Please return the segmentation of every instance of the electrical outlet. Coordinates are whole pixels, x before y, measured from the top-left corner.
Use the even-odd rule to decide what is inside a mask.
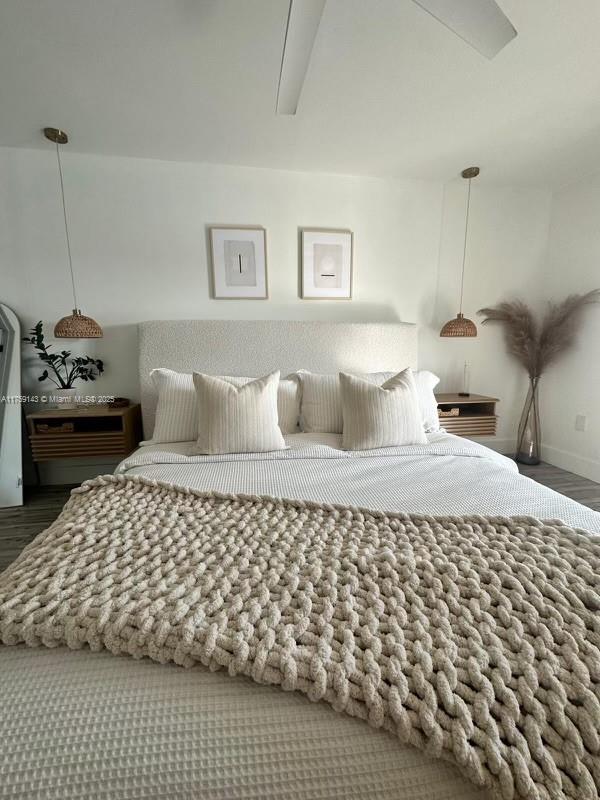
[[[577,414],[575,418],[575,430],[581,432],[585,432],[587,428],[587,419],[586,415],[582,414]]]

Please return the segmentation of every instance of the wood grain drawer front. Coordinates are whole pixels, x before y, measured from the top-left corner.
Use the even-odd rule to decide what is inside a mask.
[[[449,433],[465,436],[493,436],[496,434],[497,422],[496,416],[484,415],[486,416],[465,415],[464,416],[440,418],[440,425]]]
[[[30,439],[33,456],[36,461],[76,457],[90,457],[102,455],[123,455],[126,450],[125,434],[121,432],[108,433],[103,432],[99,433],[41,434],[31,436]]]
[[[120,460],[134,450],[141,437],[141,420],[140,405],[135,404],[120,408],[115,408],[104,406],[93,406],[69,410],[65,409],[48,410],[27,415],[27,421],[32,455],[35,462],[74,458],[98,458],[110,460]]]

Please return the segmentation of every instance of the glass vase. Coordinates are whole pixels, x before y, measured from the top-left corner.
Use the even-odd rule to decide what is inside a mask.
[[[518,430],[517,447],[515,460],[523,464],[536,465],[540,463],[540,438],[541,434],[539,414],[538,391],[539,378],[531,378],[529,387]]]

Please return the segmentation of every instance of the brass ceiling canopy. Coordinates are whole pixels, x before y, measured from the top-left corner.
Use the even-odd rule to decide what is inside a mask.
[[[93,318],[82,315],[78,307],[73,269],[68,226],[60,152],[60,146],[69,142],[68,134],[60,129],[46,126],[43,131],[45,137],[56,145],[56,151],[62,203],[68,261],[71,279],[74,306],[72,314],[61,318],[55,326],[54,333],[55,338],[99,338],[103,336],[102,328]]]
[[[476,166],[472,166],[464,169],[461,173],[462,178],[468,180],[468,187],[464,237],[462,267],[461,279],[459,312],[456,317],[445,323],[440,332],[440,337],[459,338],[477,337],[477,327],[473,321],[465,317],[462,312],[463,306],[464,281],[468,236],[468,232],[471,190],[471,181],[478,176],[480,172],[480,168]]]
[[[45,127],[43,130],[45,137],[50,141],[56,144],[65,144],[69,142],[67,133],[59,129],[51,127]]]

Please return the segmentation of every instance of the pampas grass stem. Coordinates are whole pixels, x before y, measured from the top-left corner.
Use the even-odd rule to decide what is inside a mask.
[[[480,309],[477,313],[483,316],[483,324],[498,322],[502,324],[507,350],[526,370],[531,380],[538,379],[546,370],[552,364],[573,347],[582,323],[584,310],[591,304],[600,302],[600,289],[595,289],[584,294],[572,294],[560,303],[550,303],[540,323],[537,322],[530,307],[520,300],[502,302],[495,306]]]

